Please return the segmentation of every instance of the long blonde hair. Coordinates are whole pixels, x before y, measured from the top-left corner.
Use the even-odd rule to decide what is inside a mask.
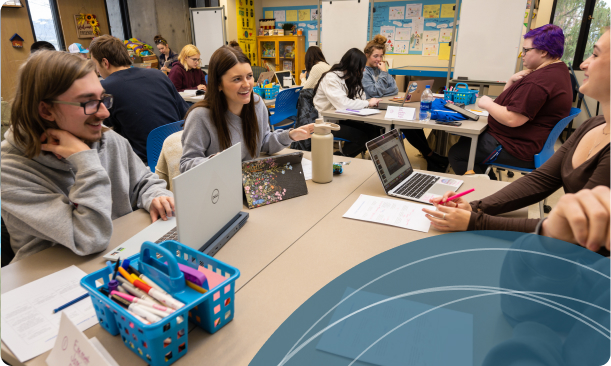
[[[368,57],[375,51],[373,50],[382,50],[384,56],[385,52],[385,46],[387,39],[387,38],[379,34],[372,39],[372,40],[368,42],[364,50],[365,55]]]
[[[186,70],[188,71],[189,69],[187,62],[187,58],[194,55],[201,54],[197,47],[191,44],[187,44],[189,45],[184,46],[181,51],[178,57],[178,59],[185,69]],[[197,66],[201,66],[201,59],[199,65]]]
[[[95,66],[92,61],[83,59],[77,54],[71,54],[62,52],[43,50],[32,54],[19,70],[18,82],[11,109],[11,126],[15,142],[25,148],[25,156],[30,159],[41,154],[41,144],[40,137],[49,128],[58,128],[57,122],[43,119],[39,113],[39,105],[41,101],[49,103],[67,91],[76,80],[84,77],[95,70]],[[109,129],[103,128],[103,133]]]

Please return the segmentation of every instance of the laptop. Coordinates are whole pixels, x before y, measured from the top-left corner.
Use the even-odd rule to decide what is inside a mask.
[[[104,256],[105,259],[116,261],[118,257],[126,258],[140,252],[140,248],[143,242],[148,241],[160,243],[166,240],[175,240],[192,248],[212,256],[244,225],[248,218],[249,214],[241,211],[242,207],[242,181],[241,144],[238,143],[192,169],[178,176],[173,179],[175,199],[176,216],[165,221],[160,219],[150,225]]]
[[[296,85],[295,80],[292,75],[292,72],[289,70],[285,71],[279,71],[275,72],[275,75],[278,83],[283,89],[287,88],[291,88],[291,87]],[[289,86],[289,82],[285,82],[285,77],[287,78],[291,77],[291,83]]]
[[[381,101],[379,104],[379,109],[387,109],[388,106],[397,106],[398,103],[401,103],[402,108],[407,103],[413,102],[417,102],[421,101],[422,94],[428,84],[432,89],[434,80],[426,80],[410,81],[407,88],[406,92],[403,98],[394,98],[390,100]]]
[[[427,173],[414,172],[406,153],[401,134],[397,129],[393,130],[366,143],[367,148],[380,178],[387,195],[429,204],[431,198],[442,196],[448,191],[455,191],[462,185],[463,181],[461,180],[443,177]]]

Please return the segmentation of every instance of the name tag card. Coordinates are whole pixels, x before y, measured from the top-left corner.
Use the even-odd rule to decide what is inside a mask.
[[[402,120],[414,120],[416,108],[404,107],[388,106],[386,112],[385,119]]]

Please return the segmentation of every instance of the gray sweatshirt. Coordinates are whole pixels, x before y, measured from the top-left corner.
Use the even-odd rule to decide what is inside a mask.
[[[388,72],[384,72],[377,68],[366,66],[363,75],[362,84],[368,99],[373,98],[379,98],[398,94],[398,88],[394,79]]]
[[[55,155],[44,152],[33,159],[26,158],[21,147],[16,144],[9,128],[1,145],[1,214],[10,235],[12,249],[16,254],[14,262],[57,244],[66,246],[78,255],[86,255],[106,250],[113,231],[112,220],[127,214],[139,208],[149,209],[152,200],[159,196],[174,196],[166,189],[166,183],[148,169],[133,151],[128,141],[113,131],[105,132],[101,140],[94,143],[89,150],[73,154],[67,159],[58,159]]]
[[[180,172],[184,173],[205,161],[211,155],[221,152],[216,130],[210,116],[210,112],[207,108],[202,107],[194,109],[190,112],[185,122],[184,132],[182,136],[183,153],[180,162]],[[255,94],[255,108],[259,129],[259,140],[257,144],[257,156],[253,157],[249,154],[242,135],[242,119],[227,110],[227,121],[229,125],[231,145],[242,142],[241,150],[242,161],[254,159],[262,152],[269,154],[275,153],[287,147],[293,142],[289,135],[289,130],[278,130],[271,132],[269,125],[269,117],[267,107],[259,96]]]

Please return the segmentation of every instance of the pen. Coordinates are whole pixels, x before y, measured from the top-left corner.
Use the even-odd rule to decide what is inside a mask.
[[[465,191],[461,193],[457,194],[442,201],[442,203],[446,203],[450,201],[461,197],[465,195],[474,191],[475,190],[473,187],[472,189]]]
[[[89,295],[88,293],[85,294],[61,306],[53,310],[53,312],[54,314],[76,303],[90,296]]]

